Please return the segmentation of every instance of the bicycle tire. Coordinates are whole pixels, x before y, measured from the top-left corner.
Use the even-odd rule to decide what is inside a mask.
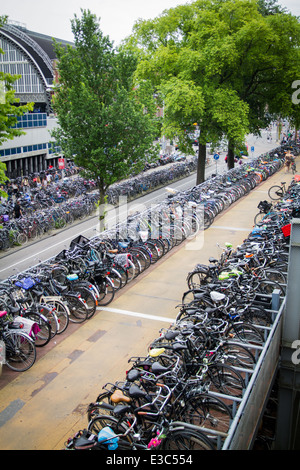
[[[39,308],[47,319],[50,325],[51,329],[51,338],[53,338],[57,333],[59,329],[59,324],[58,319],[54,310],[53,306],[48,305],[44,304],[45,305],[39,304]]]
[[[58,321],[59,327],[56,334],[60,334],[64,332],[67,328],[69,324],[70,319],[69,318],[70,314],[68,309],[66,305],[61,301],[54,299],[49,299],[51,300],[44,299],[43,302],[47,304],[49,304],[54,308],[56,316]]]
[[[159,447],[159,450],[178,451],[184,451],[215,450],[215,448],[211,441],[202,433],[186,428],[185,429],[175,430],[168,430],[166,437],[162,441]],[[184,423],[182,423],[182,427],[184,427]]]
[[[225,355],[225,362],[229,363],[230,365],[239,367],[244,368],[248,368],[253,369],[257,361],[256,360],[254,355],[247,347],[242,345],[235,342],[225,342],[222,347],[222,351]]]
[[[208,365],[208,375],[211,382],[210,387],[210,391],[214,391],[225,394],[231,396],[238,397],[242,397],[245,388],[245,384],[244,380],[239,372],[231,367],[225,364],[221,363],[216,363]]]
[[[263,212],[260,212],[256,214],[254,218],[254,225],[256,225],[260,223],[266,216],[267,215]]]
[[[88,431],[92,433],[97,435],[103,428],[107,427],[111,428],[114,433],[118,435],[125,434],[128,429],[127,425],[114,417],[109,415],[99,415],[92,419],[88,424]],[[119,436],[118,445],[118,450],[126,450],[130,449],[131,444],[132,440],[129,435],[124,436]]]
[[[251,344],[260,344],[264,343],[264,339],[263,334],[255,326],[248,322],[237,322],[230,325],[225,334],[225,337],[243,342]]]
[[[271,313],[262,307],[258,306],[254,306],[250,305],[243,314],[243,319],[247,322],[249,322],[255,325],[265,326],[269,326],[272,322],[272,317]]]
[[[113,283],[110,278],[106,276],[101,282],[97,283],[97,286],[99,289],[100,296],[98,300],[98,306],[105,306],[109,304],[113,299],[115,295],[115,290],[113,284]]]
[[[34,341],[27,335],[21,332],[17,331],[8,331],[3,335],[3,339],[5,344],[6,358],[5,364],[12,370],[18,372],[23,372],[27,370],[32,367],[36,360],[36,347]]]
[[[84,300],[86,307],[88,311],[87,315],[87,319],[91,318],[95,313],[96,312],[97,302],[93,294],[88,288],[83,285],[77,284],[73,285],[73,290],[80,295],[80,297]]]
[[[278,290],[280,291],[280,295],[284,297],[285,295],[285,288],[277,282],[269,280],[261,280],[256,287],[256,292],[268,295],[272,294],[274,290]]]
[[[84,302],[75,295],[69,295],[69,294],[64,297],[65,301],[66,300],[70,314],[69,320],[73,323],[82,323],[87,319],[88,311]]]
[[[204,270],[198,269],[200,270],[194,271],[188,274],[187,283],[189,290],[201,287],[205,282],[207,278],[207,274],[208,274],[207,270],[203,269]]]
[[[228,433],[232,418],[232,413],[229,407],[222,400],[207,393],[192,393],[187,399],[183,410],[179,418],[188,423],[206,428],[207,429],[212,429],[221,432]]]
[[[128,280],[128,275],[126,269],[119,265],[120,264],[114,263],[113,268],[121,277],[122,284],[121,287],[122,288],[127,284]]]
[[[51,334],[51,326],[47,318],[35,312],[33,312],[27,311],[26,314],[22,315],[25,318],[27,318],[35,322],[38,326],[40,331],[35,334],[34,336],[34,340],[36,347],[42,347],[48,344],[51,339],[52,335]]]
[[[273,200],[278,200],[282,198],[284,194],[284,192],[282,187],[278,185],[274,185],[270,187],[268,191],[268,196]]]

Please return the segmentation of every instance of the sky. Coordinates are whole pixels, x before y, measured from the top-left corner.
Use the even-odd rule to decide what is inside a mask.
[[[107,37],[117,45],[124,39],[131,34],[134,23],[139,19],[152,19],[160,15],[164,10],[191,2],[187,0],[88,0],[49,0],[47,3],[42,0],[14,0],[12,1],[7,1],[0,7],[0,15],[7,15],[9,20],[24,24],[28,30],[48,35],[52,37],[69,41],[73,41],[73,35],[71,29],[71,19],[73,19],[75,14],[81,17],[81,9],[89,9],[100,21],[100,28]],[[293,15],[300,16],[300,4],[299,0],[278,0],[278,4],[288,9]]]

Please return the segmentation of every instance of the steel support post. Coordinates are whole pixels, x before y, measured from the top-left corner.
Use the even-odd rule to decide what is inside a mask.
[[[278,403],[277,424],[275,446],[275,450],[300,450],[299,433],[299,408],[300,386],[300,219],[293,218],[291,225],[291,230],[289,260],[286,296],[286,307],[284,315],[282,334],[281,360],[280,362],[278,390]]]

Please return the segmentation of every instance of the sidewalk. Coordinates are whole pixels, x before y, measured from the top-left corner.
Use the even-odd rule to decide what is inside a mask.
[[[167,327],[177,315],[176,306],[180,303],[183,292],[187,290],[186,279],[187,273],[198,263],[207,263],[210,256],[219,257],[221,252],[217,245],[224,246],[224,242],[231,242],[235,248],[247,237],[253,226],[253,218],[258,211],[257,206],[260,201],[268,198],[268,190],[270,186],[285,181],[289,185],[293,178],[292,174],[285,174],[283,169],[261,184],[248,195],[235,203],[226,211],[218,216],[212,226],[192,241],[186,242],[168,255],[158,264],[139,277],[136,282],[123,290],[111,304],[97,313],[95,317],[81,325],[72,335],[68,336],[37,361],[31,369],[22,374],[16,375],[13,381],[1,389],[0,420],[0,448],[12,450],[35,449],[61,449],[67,438],[79,430],[87,426],[86,411],[87,406],[101,391],[104,384],[124,379],[130,357],[140,355],[146,355],[148,345],[158,334],[160,328]]]

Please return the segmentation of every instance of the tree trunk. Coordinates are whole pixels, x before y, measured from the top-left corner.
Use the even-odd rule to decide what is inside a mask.
[[[227,163],[227,166],[229,170],[233,168],[234,168],[234,153],[235,147],[233,141],[229,140],[228,143]]]
[[[196,185],[198,185],[205,181],[205,172],[206,152],[206,144],[201,144],[199,141],[198,155],[197,170],[197,174]]]
[[[98,212],[99,224],[100,228],[100,232],[103,232],[105,229],[106,208],[105,199],[105,191],[103,185],[101,181],[98,181],[99,201]]]

